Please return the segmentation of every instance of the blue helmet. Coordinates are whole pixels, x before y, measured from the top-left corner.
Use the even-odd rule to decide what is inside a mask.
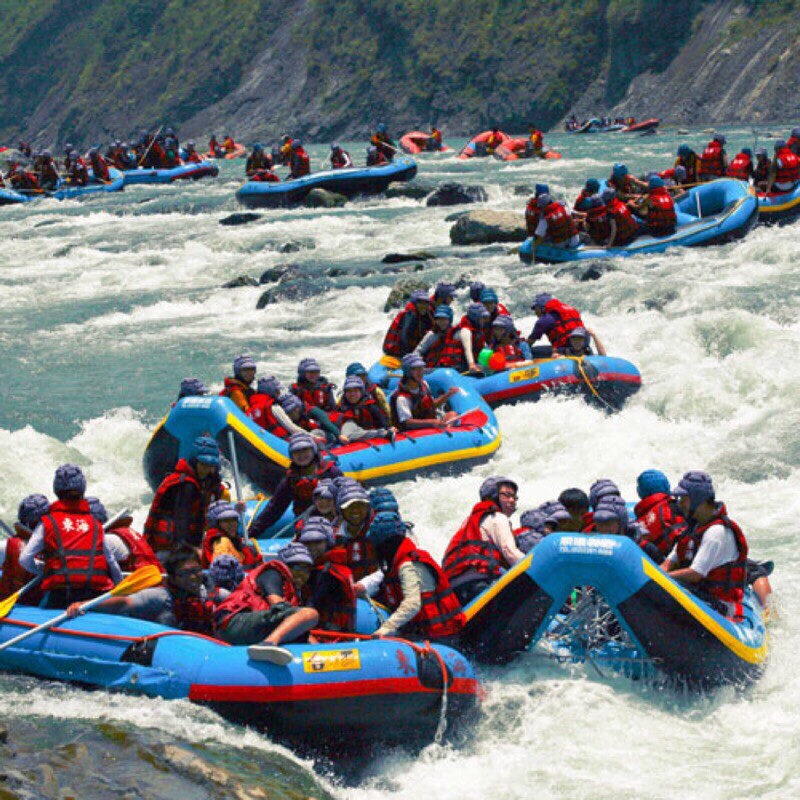
[[[535,184],[534,192],[535,198],[543,194],[550,194],[549,185],[545,184],[540,184]]]
[[[691,155],[692,151],[691,147],[686,144],[682,144],[678,147],[677,154],[680,157],[686,157]]]
[[[420,367],[424,368],[426,366],[423,358],[417,352],[413,352],[406,355],[402,358],[401,364],[403,376],[406,377],[410,375],[412,370]]]
[[[777,152],[787,147],[787,144],[785,140],[777,140],[774,144],[774,148],[775,152]]]
[[[409,301],[413,304],[422,303],[426,303],[430,304],[430,298],[426,290],[420,289],[412,292],[410,296]]]
[[[100,499],[96,497],[87,497],[86,499],[89,505],[90,513],[96,520],[102,524],[105,524],[109,518],[106,508]]]
[[[290,435],[288,448],[290,456],[299,451],[306,449],[311,449],[316,455],[318,452],[318,448],[314,439],[310,434],[303,432],[298,432]]]
[[[585,190],[590,193],[597,193],[600,189],[600,185],[599,181],[595,178],[589,178],[585,183]]]
[[[50,505],[49,501],[46,496],[36,493],[27,496],[19,503],[17,515],[18,522],[32,531],[39,523],[44,515],[48,513]]]
[[[281,384],[278,379],[273,376],[267,376],[259,379],[257,383],[257,392],[268,396],[276,400],[280,395],[283,389]]]
[[[394,537],[405,537],[407,529],[405,524],[398,513],[393,511],[383,511],[377,513],[370,526],[367,537],[377,548]]]
[[[87,485],[85,476],[79,466],[71,463],[67,463],[58,467],[55,473],[53,483],[53,490],[58,495],[73,491],[78,492],[82,495],[85,493]]]
[[[391,490],[385,487],[378,487],[370,490],[369,495],[370,504],[375,512],[386,512],[388,511],[399,512],[399,505],[395,496]]]
[[[715,491],[711,477],[707,473],[700,471],[688,471],[682,478],[677,485],[672,489],[672,493],[675,497],[688,496],[690,503],[690,514],[694,512],[703,502],[715,500]]]
[[[548,193],[544,193],[537,196],[536,201],[538,208],[545,208],[550,205],[553,201],[552,196]]]
[[[624,533],[627,529],[628,525],[628,515],[626,503],[621,497],[615,496],[608,496],[601,499],[593,514],[593,520],[598,523],[616,520],[619,522],[619,529],[620,533]]]
[[[620,496],[620,492],[616,484],[611,479],[603,478],[594,482],[590,488],[589,495],[589,502],[592,509],[596,508],[600,500],[605,497],[612,496]]]
[[[718,133],[714,135],[712,140],[717,142],[723,145],[726,144],[727,140],[725,135]]]
[[[299,379],[303,379],[307,372],[320,372],[321,368],[318,362],[313,358],[304,358],[299,362],[297,373]]]
[[[659,175],[654,175],[649,178],[648,183],[648,189],[652,190],[658,188],[663,188],[665,184],[663,179]]]
[[[236,378],[241,378],[241,372],[246,369],[256,369],[256,364],[252,356],[243,354],[235,357],[233,364],[233,373]]]
[[[766,148],[758,148],[755,152],[756,158],[761,157],[766,158],[768,157],[768,153]]]
[[[245,572],[240,562],[235,556],[226,553],[216,556],[213,560],[210,566],[210,573],[215,586],[230,591],[232,591],[239,586],[245,576]]]
[[[293,542],[280,549],[277,554],[279,559],[288,566],[313,566],[313,559],[306,545],[299,542]]]
[[[281,407],[290,415],[293,411],[302,411],[304,405],[302,400],[292,393],[287,393],[280,396],[278,400]]]
[[[347,366],[345,376],[347,377],[354,376],[367,376],[367,371],[366,367],[362,364],[358,362],[353,362]]]
[[[497,327],[502,329],[506,333],[515,334],[515,326],[513,320],[509,315],[503,314],[499,314],[492,323],[492,327]]]
[[[331,143],[330,148],[331,151],[334,152],[338,151],[340,149],[340,145],[337,143]]]
[[[263,146],[261,143],[257,143],[253,145],[252,149],[254,153],[263,151]]]
[[[481,293],[480,300],[481,303],[492,302],[497,303],[499,300],[497,293],[493,289],[489,288],[485,288]]]
[[[521,526],[539,533],[543,533],[546,516],[541,509],[532,509],[523,513],[520,518]]]
[[[625,177],[628,173],[628,169],[626,165],[618,163],[613,166],[612,175],[614,178],[618,178]]]
[[[469,290],[470,298],[473,302],[479,302],[481,295],[482,291],[486,288],[484,283],[480,281],[475,281],[470,284]]]
[[[365,388],[363,381],[360,377],[354,375],[346,378],[343,385],[343,390],[346,391],[350,389],[357,389],[364,392]]]
[[[300,533],[297,539],[302,544],[307,545],[314,542],[325,542],[328,548],[334,547],[335,537],[332,525],[328,520],[323,517],[317,516],[311,516],[306,520]]]
[[[467,309],[467,319],[474,324],[479,324],[482,322],[486,322],[491,317],[490,313],[482,303],[478,302],[479,303],[470,303]]]
[[[538,308],[544,311],[545,306],[553,299],[552,295],[548,293],[538,293],[535,297],[531,305],[531,309],[534,310]]]
[[[670,484],[668,478],[662,471],[651,469],[642,472],[637,479],[637,493],[640,499],[643,499],[657,493],[670,494]]]
[[[388,129],[386,124],[381,122],[377,124],[376,128],[377,132],[382,133],[386,133]]]
[[[302,141],[298,140],[294,140],[291,146],[292,150],[297,150],[302,149],[303,145]]]
[[[208,528],[212,528],[217,527],[218,522],[225,519],[239,519],[239,514],[230,502],[223,500],[219,500],[210,504],[206,513],[206,519]]]
[[[334,482],[329,479],[323,479],[318,481],[317,485],[313,488],[312,497],[315,499],[319,499],[317,498],[335,500],[336,498],[336,488]]]
[[[742,147],[741,153],[746,155],[752,158],[753,154],[752,149],[748,147],[744,147],[743,149]]]
[[[433,315],[434,319],[441,318],[447,319],[451,322],[453,321],[454,317],[453,311],[451,307],[447,305],[440,305],[437,306]]]
[[[207,464],[217,467],[221,466],[220,452],[216,440],[209,436],[206,435],[195,438],[192,444],[192,454],[189,460]]]
[[[185,397],[202,396],[209,394],[209,390],[201,380],[191,377],[182,380],[180,385],[178,399]]]

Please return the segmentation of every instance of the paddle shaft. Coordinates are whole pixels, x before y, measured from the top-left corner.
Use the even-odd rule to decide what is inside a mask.
[[[234,481],[237,503],[242,503],[242,494],[238,463],[238,458],[234,433],[230,428],[227,432],[230,455]],[[242,515],[240,515],[240,527],[243,531],[245,543],[249,544],[249,535],[248,530],[244,523]]]
[[[139,161],[139,166],[141,166],[145,160],[157,138],[164,126],[163,127],[163,123],[159,128],[156,133],[152,138],[150,143]]]

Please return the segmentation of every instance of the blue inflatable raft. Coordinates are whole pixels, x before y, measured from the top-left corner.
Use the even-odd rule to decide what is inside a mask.
[[[458,374],[452,370],[440,370],[428,380],[434,395],[440,395],[453,386],[460,390],[447,402],[460,417],[445,429],[423,429],[397,435],[394,442],[382,439],[370,440],[332,447],[329,453],[346,475],[367,483],[382,483],[428,472],[450,472],[487,461],[501,444],[501,437],[494,414],[478,393],[462,383]],[[187,397],[177,402],[154,432],[144,454],[144,470],[150,485],[155,489],[179,458],[187,454],[193,440],[203,433],[216,438],[223,452],[230,457],[227,431],[233,431],[240,470],[258,487],[270,489],[277,485],[289,464],[288,442],[264,430],[243,413],[226,396]]]
[[[262,207],[278,207],[292,205],[302,202],[311,190],[317,188],[323,189],[350,197],[361,195],[372,195],[381,193],[394,181],[410,181],[415,177],[417,170],[417,163],[409,156],[397,156],[388,165],[325,170],[299,178],[274,183],[268,182],[247,181],[236,193],[236,198],[242,205],[253,208]]]
[[[744,183],[733,179],[721,179],[689,189],[687,194],[676,203],[678,225],[675,233],[667,237],[640,236],[631,243],[621,247],[606,248],[582,244],[575,248],[561,248],[546,243],[535,246],[535,262],[556,263],[660,253],[674,247],[698,247],[724,243],[744,237],[758,221],[759,205],[754,190]],[[534,256],[533,238],[529,238],[520,246],[519,257],[525,263],[532,263]]]
[[[589,403],[606,409],[620,410],[630,396],[641,388],[641,376],[639,370],[630,362],[620,358],[605,356],[589,356],[582,358],[546,358],[516,363],[505,370],[491,373],[483,377],[460,375],[458,380],[461,385],[477,393],[492,407],[539,399],[544,394],[579,394]],[[369,370],[369,380],[385,389],[395,389],[400,379],[399,362],[391,356],[385,356]],[[427,381],[439,371],[435,371],[426,376]]]
[[[217,177],[220,168],[213,162],[205,160],[199,163],[187,163],[171,168],[158,169],[154,168],[140,168],[124,171],[125,185],[160,184],[166,184],[181,180],[195,180],[205,177]]]
[[[800,183],[792,192],[784,193],[772,193],[768,194],[758,193],[759,222],[766,224],[785,224],[795,221],[800,215]]]
[[[333,755],[342,751],[379,745],[429,744],[440,729],[444,705],[448,733],[456,733],[473,719],[478,709],[481,690],[470,662],[456,651],[443,646],[419,646],[400,639],[347,641],[338,643],[286,645],[295,658],[287,667],[249,659],[247,647],[231,646],[205,636],[180,631],[144,621],[90,612],[0,652],[0,669],[92,687],[170,699],[186,699],[210,707],[229,720],[267,730],[269,734],[303,747],[320,748]],[[0,643],[54,617],[60,612],[16,605],[9,617],[0,620]],[[446,705],[442,700],[446,684]]]
[[[104,182],[95,179],[93,172],[89,170],[90,181],[86,186],[69,185],[63,182],[55,189],[51,191],[45,191],[19,192],[10,188],[0,189],[0,205],[5,205],[25,203],[44,198],[50,198],[58,200],[73,199],[92,194],[121,191],[124,187],[125,181],[122,173],[117,169],[109,168],[110,181]]]
[[[587,661],[635,677],[657,675],[681,685],[702,689],[728,684],[746,685],[761,676],[767,656],[767,638],[763,610],[752,589],[746,591],[744,619],[735,621],[724,616],[662,571],[634,541],[622,536],[565,533],[548,535],[519,563],[464,609],[468,621],[459,646],[480,660],[504,663],[537,644],[558,660]],[[573,594],[577,587],[581,597],[576,601]]]

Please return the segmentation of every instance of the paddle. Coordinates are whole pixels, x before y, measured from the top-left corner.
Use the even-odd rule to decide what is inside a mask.
[[[124,579],[111,590],[80,605],[81,613],[88,611],[110,598],[128,596],[161,583],[162,575],[158,566],[149,565],[141,568]],[[36,634],[47,630],[71,618],[67,613],[62,613],[52,619],[5,642],[0,645],[0,652]]]
[[[141,167],[157,138],[164,126],[163,123],[159,128],[156,133],[152,138],[150,143],[138,163],[137,165]]]
[[[242,504],[242,494],[237,453],[234,434],[232,430],[228,429],[227,434],[233,472],[234,484],[236,494],[237,504]],[[240,514],[239,521],[239,527],[243,532],[244,540],[247,545],[250,542],[248,530],[244,523],[243,515]]]
[[[312,505],[298,516],[285,525],[270,537],[272,539],[276,539],[281,538],[282,534],[296,525],[298,521],[303,521],[308,518],[314,509],[313,503]]]

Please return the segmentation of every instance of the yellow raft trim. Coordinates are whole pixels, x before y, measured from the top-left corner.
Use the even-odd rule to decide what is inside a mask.
[[[747,645],[729,632],[704,610],[698,604],[694,599],[663,571],[643,558],[643,568],[646,575],[663,589],[723,644],[740,658],[752,664],[758,664],[766,660],[768,648],[766,642],[757,648]]]
[[[767,205],[763,206],[759,205],[759,215],[768,215],[772,213],[777,213],[794,208],[800,204],[800,197],[795,197],[790,201],[781,205]]]
[[[517,578],[522,573],[526,572],[530,567],[534,553],[533,549],[519,562],[505,573],[475,602],[470,605],[468,609],[464,612],[466,620],[469,621],[500,593],[503,589]]]
[[[153,431],[149,440],[144,450],[147,451],[153,443],[157,434],[158,434],[165,425],[170,414],[166,414],[157,425]]]

